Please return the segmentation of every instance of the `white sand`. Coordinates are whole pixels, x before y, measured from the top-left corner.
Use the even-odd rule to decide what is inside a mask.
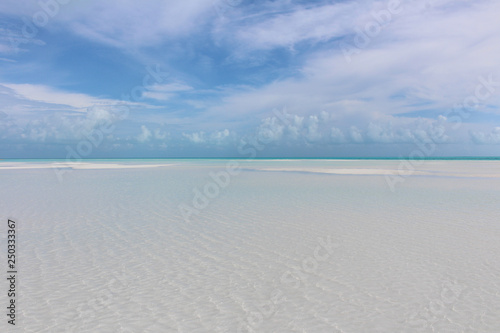
[[[62,162],[40,163],[14,162],[5,162],[0,164],[0,170],[34,169],[75,169],[73,170],[82,169],[124,169],[147,168],[164,167],[172,165],[170,164],[128,164],[106,163],[102,162],[98,163],[80,162]]]
[[[441,161],[437,160],[423,161],[385,160],[376,160],[372,161],[362,160],[331,160],[330,162],[321,160],[322,164],[332,164],[328,168],[310,165],[304,166],[281,166],[265,167],[261,166],[257,167],[249,166],[248,170],[265,171],[296,172],[325,173],[327,174],[350,175],[390,175],[407,177],[408,176],[428,176],[451,177],[495,178],[500,178],[500,161]],[[363,168],[355,167],[345,168],[342,163],[358,164],[364,166]],[[366,165],[367,162],[372,164]]]
[[[135,168],[116,162],[92,162],[75,167],[59,182],[50,164],[38,168],[0,164],[0,212],[19,222],[19,332],[239,332],[390,332],[500,332],[500,179],[496,176],[499,162],[428,161],[419,167],[420,174],[407,177],[391,192],[385,180],[385,170],[398,170],[398,161],[306,161],[240,161],[242,172],[230,178],[230,183],[187,223],[182,219],[179,204],[192,204],[194,187],[200,189],[212,181],[210,173],[225,170],[225,162],[134,162]],[[0,332],[6,332],[5,317],[0,324]],[[0,259],[4,264],[6,252],[1,250]],[[5,243],[5,226],[0,229]]]

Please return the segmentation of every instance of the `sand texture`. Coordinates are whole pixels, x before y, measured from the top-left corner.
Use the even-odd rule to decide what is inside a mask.
[[[17,332],[360,332],[500,332],[500,161],[426,161],[410,174],[398,172],[399,161],[238,161],[238,171],[216,184],[214,176],[227,172],[227,161],[175,161],[66,163],[62,162],[0,162],[0,212],[18,223],[19,289]],[[0,260],[6,263],[6,228],[2,226]],[[387,179],[390,175],[403,177],[391,188]],[[1,333],[11,329],[3,318],[0,324]],[[55,169],[68,171],[58,178]],[[187,219],[185,208],[192,209]]]

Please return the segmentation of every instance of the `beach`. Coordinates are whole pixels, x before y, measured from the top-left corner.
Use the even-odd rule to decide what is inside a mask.
[[[382,332],[498,332],[500,328],[500,160],[427,160],[403,165],[400,160],[228,160],[166,160],[92,160],[80,162],[52,161],[0,161],[0,206],[4,217],[16,221],[18,265],[17,332]],[[4,243],[7,236],[4,226],[0,231]],[[7,261],[4,249],[0,254],[2,262]]]

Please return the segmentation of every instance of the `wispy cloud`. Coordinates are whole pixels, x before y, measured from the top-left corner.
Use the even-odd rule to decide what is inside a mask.
[[[336,3],[322,3],[305,6],[301,5],[291,6],[289,2],[268,4],[262,12],[249,16],[244,13],[238,19],[229,22],[221,21],[214,31],[216,38],[225,39],[246,50],[267,50],[279,47],[292,49],[300,42],[308,41],[312,43],[323,42],[343,35],[347,32],[350,21],[349,15],[358,8],[356,4],[340,2]]]
[[[123,149],[135,149],[137,144],[154,148],[161,144],[186,150],[213,147],[229,147],[248,135],[271,135],[275,145],[304,147],[319,154],[327,146],[353,145],[370,152],[369,145],[408,145],[428,137],[434,131],[446,129],[447,143],[496,144],[495,122],[500,118],[500,67],[497,55],[500,51],[500,22],[497,18],[500,3],[492,0],[467,1],[463,0],[395,1],[282,1],[242,2],[221,13],[220,3],[200,0],[135,2],[127,0],[72,2],[60,7],[57,15],[29,42],[20,44],[22,52],[12,53],[9,37],[22,39],[23,18],[29,18],[42,9],[38,3],[24,3],[8,0],[0,3],[0,10],[7,18],[0,28],[0,60],[4,69],[0,75],[0,111],[24,124],[29,124],[30,134],[21,128],[8,130],[10,139],[54,141],[72,138],[71,131],[90,122],[88,107],[116,105],[133,87],[141,86],[145,66],[157,64],[168,70],[169,78],[158,84],[143,86],[136,109],[109,140]],[[488,98],[479,100],[466,112],[474,113],[461,119],[461,127],[454,131],[453,115],[462,112],[456,107],[475,94],[479,77],[490,79]],[[272,117],[272,109],[288,107],[287,125]],[[349,45],[354,51],[347,60],[341,45]],[[397,10],[390,12],[390,6],[397,6]]]
[[[59,91],[47,86],[42,85],[24,84],[16,84],[2,83],[1,85],[10,89],[15,93],[18,98],[26,100],[51,104],[68,106],[76,110],[84,111],[84,109],[96,104],[111,104],[113,100],[95,98],[86,94],[65,92]]]
[[[179,92],[189,91],[193,89],[193,88],[187,85],[180,83],[171,83],[167,84],[158,84],[148,87],[148,90],[143,93],[143,97],[157,100],[162,101],[166,101],[168,100]]]

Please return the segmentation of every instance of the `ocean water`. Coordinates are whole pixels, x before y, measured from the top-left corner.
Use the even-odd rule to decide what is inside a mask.
[[[1,161],[0,166],[0,207],[4,219],[10,218],[18,222],[18,299],[16,331],[23,332],[499,332],[500,328],[500,164],[499,160],[429,160],[409,168],[397,160],[94,160],[79,164],[69,164],[62,161]],[[0,231],[2,243],[7,239],[4,226]],[[1,250],[0,261],[6,263],[6,250]],[[2,333],[8,327],[5,318],[0,325]]]

